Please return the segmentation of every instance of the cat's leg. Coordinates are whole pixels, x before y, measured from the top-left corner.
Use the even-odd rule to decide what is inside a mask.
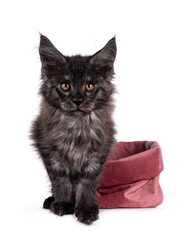
[[[83,223],[87,224],[91,224],[94,221],[98,219],[99,210],[98,207],[96,200],[96,194],[97,184],[97,180],[88,178],[81,178],[76,188],[76,199],[75,214],[78,220]]]
[[[47,209],[51,209],[52,212],[61,216],[67,214],[72,214],[74,211],[74,203],[72,195],[72,184],[69,178],[66,173],[66,169],[65,166],[60,166],[62,165],[58,164],[58,159],[60,158],[58,149],[44,140],[39,142],[41,143],[40,144],[38,144],[39,151],[43,160],[45,167],[51,183],[52,192],[53,196],[48,198],[44,201],[43,207]],[[42,144],[43,141],[44,144]]]
[[[53,204],[56,205],[56,213],[57,211],[57,207],[58,209],[57,205],[64,205],[63,215],[68,214],[73,214],[74,212],[74,210],[75,202],[73,197],[70,202],[71,203],[61,204],[63,203],[59,204],[60,203],[56,204],[58,203]],[[45,209],[51,209],[51,206],[54,201],[55,203],[55,198],[53,194],[52,196],[51,196],[44,200],[43,207]],[[58,213],[56,214],[61,214],[62,216],[62,213]],[[53,193],[53,188],[52,191]],[[56,200],[57,202],[57,199]],[[62,209],[62,206],[61,207]],[[67,208],[69,209],[66,209]]]
[[[52,181],[52,188],[54,199],[54,200],[51,204],[50,208],[52,212],[58,215],[62,216],[68,214],[73,214],[74,212],[74,208],[73,193],[73,189],[72,184],[68,176],[64,176],[62,177],[57,177]]]

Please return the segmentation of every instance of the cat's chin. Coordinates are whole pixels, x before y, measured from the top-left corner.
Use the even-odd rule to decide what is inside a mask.
[[[71,111],[71,115],[72,114],[75,116],[82,116],[88,114],[89,112],[81,110],[82,109],[77,109],[73,111]]]
[[[65,114],[73,116],[77,117],[75,116],[79,117],[84,116],[91,113],[93,110],[94,109],[85,109],[87,108],[83,109],[81,108],[71,109],[61,108],[61,111]]]

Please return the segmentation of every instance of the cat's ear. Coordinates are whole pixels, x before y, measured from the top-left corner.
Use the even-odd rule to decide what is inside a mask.
[[[107,44],[100,50],[90,57],[90,60],[89,60],[91,64],[103,66],[107,66],[107,65],[112,67],[115,60],[116,54],[117,53],[116,40],[114,36],[111,40],[109,40]]]
[[[54,73],[52,72],[58,69],[56,68],[60,68],[62,64],[66,63],[66,59],[64,55],[57,50],[57,49],[48,38],[41,34],[40,35],[40,41],[39,50],[40,58],[42,65],[42,74],[48,75]]]

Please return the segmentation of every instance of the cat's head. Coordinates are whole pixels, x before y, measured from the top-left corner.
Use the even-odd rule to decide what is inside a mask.
[[[65,112],[73,114],[82,114],[89,113],[95,109],[99,109],[106,105],[108,105],[114,90],[113,84],[111,82],[114,72],[113,64],[116,56],[116,41],[114,36],[101,50],[90,56],[83,56],[79,55],[68,57],[70,56],[65,56],[55,48],[55,47],[47,37],[40,35],[40,41],[39,52],[42,65],[41,71],[42,83],[40,91],[43,96],[43,99],[51,105]]]

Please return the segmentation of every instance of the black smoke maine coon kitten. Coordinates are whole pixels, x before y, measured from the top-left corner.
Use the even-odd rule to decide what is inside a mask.
[[[113,65],[116,55],[116,42],[114,37],[99,51],[93,55],[89,56],[83,56],[79,55],[68,57],[59,52],[47,37],[40,35],[40,41],[39,52],[42,65],[41,72],[42,83],[40,90],[42,97],[39,115],[33,123],[31,131],[31,136],[33,144],[38,151],[42,159],[50,180],[52,189],[52,196],[45,200],[43,207],[50,210],[54,213],[61,216],[67,214],[74,214],[81,223],[89,224],[98,219],[99,210],[96,200],[96,191],[99,179],[108,154],[112,149],[115,142],[115,127],[112,119],[113,103],[112,95],[115,89],[112,82],[114,71]]]

